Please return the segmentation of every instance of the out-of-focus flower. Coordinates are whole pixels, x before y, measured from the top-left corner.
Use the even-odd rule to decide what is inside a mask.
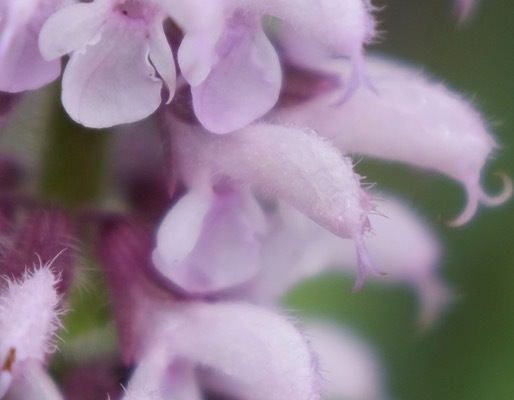
[[[48,17],[55,11],[58,0],[5,0],[0,3],[0,91],[15,93],[23,91],[36,89],[56,79],[60,73],[60,60],[47,61],[41,56],[38,46],[38,36],[42,26]]]
[[[56,348],[53,342],[56,331],[60,325],[59,320],[60,309],[59,304],[60,299],[56,289],[58,279],[54,274],[49,265],[42,265],[31,272],[27,272],[22,279],[12,281],[7,279],[0,298],[0,397],[9,400],[30,400],[34,399],[57,400],[62,398],[54,383],[45,371],[46,357]]]
[[[322,380],[323,392],[326,399],[337,400],[349,399],[356,400],[384,400],[389,397],[383,383],[383,372],[377,357],[366,342],[360,337],[346,329],[324,322],[307,319],[304,323],[303,333],[309,338],[311,345],[319,360],[319,367]]]
[[[477,5],[478,0],[455,0],[454,11],[457,18],[460,23],[466,22],[470,18],[474,12]]]

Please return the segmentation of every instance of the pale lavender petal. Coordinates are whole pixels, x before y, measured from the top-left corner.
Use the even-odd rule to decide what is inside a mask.
[[[130,21],[122,16],[113,15],[103,26],[101,40],[93,46],[88,46],[84,52],[73,52],[63,77],[63,90],[62,99],[64,107],[73,119],[86,126],[96,128],[108,127],[117,124],[133,122],[150,115],[161,104],[161,92],[162,82],[155,75],[155,71],[149,62],[149,48],[145,23],[135,19]]]
[[[213,65],[217,59],[214,49],[217,42],[221,34],[221,28],[215,32],[206,29],[186,34],[183,39],[180,45],[177,57],[181,69],[181,73],[190,85],[196,86],[205,80],[211,71]]]
[[[156,250],[152,257],[155,265],[161,272],[167,275],[166,269],[183,262],[184,260],[197,244],[203,228],[204,220],[207,215],[212,204],[212,193],[195,191],[191,191],[183,196],[171,209],[161,223],[157,232],[156,245]]]
[[[185,33],[179,47],[177,57],[181,72],[187,82],[194,86],[199,84],[206,78],[210,71],[212,66],[216,60],[215,47],[222,33],[225,19],[222,2],[225,0],[212,0],[207,2],[203,0],[190,0],[186,2],[177,2],[173,0],[164,0],[160,2],[167,12],[182,29]]]
[[[496,197],[486,194],[480,184],[481,169],[497,145],[478,112],[465,101],[442,85],[428,80],[418,72],[400,65],[377,59],[368,61],[368,70],[378,92],[358,91],[344,106],[333,107],[345,89],[341,88],[295,107],[286,108],[277,114],[278,119],[314,129],[322,135],[329,138],[341,151],[408,163],[418,167],[435,170],[446,174],[463,184],[467,192],[468,200],[466,208],[452,224],[457,225],[465,223],[473,216],[478,204],[496,205],[506,200],[512,192],[512,186],[507,177],[501,176],[505,187]],[[330,70],[341,69],[342,62],[335,62]]]
[[[260,25],[260,21],[255,21],[239,18],[235,18],[228,21],[224,32],[216,46],[217,63],[215,63],[206,79],[197,86],[192,86],[193,105],[197,118],[210,131],[216,133],[225,133],[233,131],[246,125],[270,110],[278,98],[281,82],[281,72],[279,60],[275,50],[264,33]]]
[[[59,60],[49,62],[43,59],[38,48],[38,35],[44,22],[54,10],[54,2],[11,2],[12,4],[0,6],[0,15],[4,18],[0,26],[0,91],[15,93],[20,91],[36,89],[54,80],[59,76],[61,67]]]
[[[194,235],[189,235],[190,224],[177,223],[175,206],[170,212],[175,218],[167,218],[158,232],[158,241],[152,257],[156,267],[164,276],[189,293],[207,293],[232,287],[248,280],[254,276],[261,265],[260,250],[261,237],[264,232],[264,216],[252,196],[245,191],[228,187],[218,189],[207,213],[199,212],[193,195],[187,195],[176,205],[182,207],[184,201],[192,200],[189,208],[195,213],[190,218],[196,222],[201,222],[201,232],[196,231],[198,225],[194,222],[195,230]],[[196,241],[191,249],[192,240],[184,246],[184,238],[189,236]],[[187,256],[177,256],[177,252],[185,253],[189,249]]]
[[[322,322],[306,321],[304,330],[306,335],[309,339],[312,347],[318,356],[324,392],[327,399],[376,400],[383,400],[387,398],[382,380],[382,372],[376,356],[365,342],[359,337],[352,333],[341,328]]]
[[[109,0],[107,1],[96,1],[85,3],[78,3],[61,9],[52,15],[46,22],[42,28],[39,37],[39,47],[42,55],[48,60],[52,60],[82,48],[87,45],[93,45],[99,40],[100,30],[111,10],[113,6],[113,2]]]
[[[159,319],[158,328],[161,332],[161,340],[167,340],[171,353],[201,365],[206,374],[209,370],[218,377],[211,377],[211,383],[216,381],[223,382],[222,389],[226,394],[251,400],[281,400],[285,399],[306,400],[319,400],[317,373],[310,350],[300,333],[284,318],[267,310],[243,303],[191,303],[185,303],[173,314],[163,314]]]

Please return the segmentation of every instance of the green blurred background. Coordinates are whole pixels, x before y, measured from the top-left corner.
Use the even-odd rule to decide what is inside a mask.
[[[359,164],[359,172],[379,183],[379,187],[399,194],[423,213],[441,237],[444,247],[441,274],[458,294],[458,298],[431,329],[424,331],[417,324],[416,298],[407,287],[379,285],[367,282],[361,292],[353,295],[350,290],[354,278],[331,275],[303,284],[287,297],[285,304],[308,315],[315,314],[340,321],[370,340],[381,357],[392,399],[514,400],[514,200],[496,209],[482,209],[472,222],[462,228],[450,229],[445,223],[456,215],[464,203],[464,194],[457,184],[435,174],[365,160]],[[473,18],[459,27],[452,15],[452,0],[386,0],[373,3],[384,8],[379,14],[384,39],[373,49],[425,67],[430,73],[467,97],[482,111],[501,146],[483,175],[485,185],[492,191],[499,188],[492,172],[503,171],[514,177],[514,76],[514,2],[506,0],[481,0]]]

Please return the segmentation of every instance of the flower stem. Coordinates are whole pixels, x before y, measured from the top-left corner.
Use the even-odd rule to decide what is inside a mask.
[[[54,104],[47,128],[47,138],[42,159],[39,193],[43,199],[57,203],[68,208],[75,209],[94,203],[101,195],[103,184],[106,150],[109,136],[104,130],[96,131],[83,127],[70,119],[62,107],[60,100],[60,90],[55,90],[52,99]]]

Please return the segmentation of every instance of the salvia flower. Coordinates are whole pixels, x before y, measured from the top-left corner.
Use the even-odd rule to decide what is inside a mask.
[[[158,2],[150,0],[116,0],[98,1],[87,3],[77,3],[63,8],[51,16],[43,27],[39,39],[41,52],[46,59],[53,60],[70,53],[70,58],[63,76],[63,88],[62,97],[63,105],[72,118],[85,125],[98,128],[136,121],[150,115],[161,103],[161,87],[165,84],[171,96],[174,92],[175,80],[175,67],[171,49],[166,39],[162,24],[165,16]]]

